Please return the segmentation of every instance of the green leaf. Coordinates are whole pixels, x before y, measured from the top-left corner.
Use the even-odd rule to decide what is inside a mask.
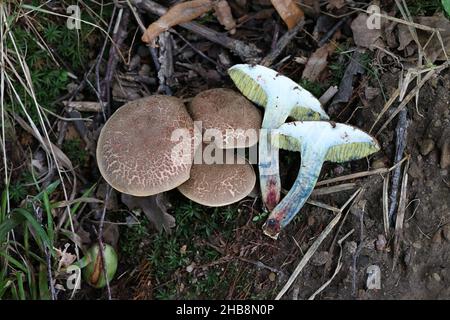
[[[450,17],[450,0],[442,0],[442,4],[444,8],[444,9]]]

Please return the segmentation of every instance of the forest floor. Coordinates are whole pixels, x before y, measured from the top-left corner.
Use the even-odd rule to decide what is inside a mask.
[[[157,38],[156,47],[151,48],[141,40],[142,30],[162,16],[161,7],[170,8],[176,1],[50,1],[12,1],[0,4],[2,149],[0,232],[0,299],[274,299],[323,231],[338,214],[341,218],[308,261],[283,298],[288,299],[309,299],[314,293],[315,299],[450,299],[450,89],[450,21],[441,1],[384,1],[381,10],[385,15],[378,28],[370,29],[366,23],[369,1],[295,1],[305,14],[304,25],[288,28],[269,0],[228,0],[236,30],[225,30],[212,10],[193,20],[195,29],[178,24]],[[237,63],[258,63],[262,62],[298,83],[319,98],[332,91],[324,106],[332,121],[351,124],[375,136],[382,149],[369,158],[342,164],[325,163],[312,199],[317,205],[307,204],[276,241],[264,235],[261,228],[267,216],[257,193],[233,205],[217,208],[204,207],[185,198],[176,190],[167,192],[168,213],[175,218],[175,226],[168,232],[150,223],[151,206],[131,210],[124,204],[120,192],[110,189],[100,175],[95,158],[96,141],[106,118],[126,102],[157,93],[177,96],[187,102],[206,89],[222,87],[236,89],[225,70]],[[99,237],[117,250],[119,258],[118,270],[108,289],[94,289],[82,281],[80,290],[69,290],[65,268],[84,254],[87,248],[98,241]],[[281,151],[281,177],[284,189],[289,190],[297,175],[300,159],[299,153]],[[80,11],[81,26],[69,26],[67,8],[76,3]],[[377,275],[379,269],[380,288],[367,280]],[[383,218],[391,212],[392,222]]]

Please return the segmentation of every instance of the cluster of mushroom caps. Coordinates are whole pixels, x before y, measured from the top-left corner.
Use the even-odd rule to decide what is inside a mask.
[[[318,179],[323,162],[327,161],[339,163],[364,158],[380,149],[377,141],[368,134],[350,125],[331,122],[319,101],[309,92],[290,79],[266,67],[258,65],[239,64],[230,68],[228,72],[235,85],[245,97],[229,89],[213,89],[201,93],[194,98],[186,110],[181,100],[173,97],[156,95],[128,103],[115,112],[105,125],[100,135],[97,150],[97,159],[100,171],[107,182],[118,191],[136,196],[149,196],[175,188],[190,199],[206,206],[222,206],[241,200],[251,192],[256,181],[253,167],[238,155],[234,164],[203,163],[191,164],[198,154],[204,156],[211,147],[217,152],[230,153],[231,148],[249,148],[259,142],[258,166],[262,199],[270,214],[263,227],[264,234],[276,239],[281,230],[295,217],[311,194]],[[302,153],[300,169],[294,184],[286,196],[281,200],[281,182],[279,172],[279,148]],[[183,129],[193,139],[186,139],[182,142],[174,141],[173,131]],[[198,128],[193,121],[201,121],[203,138],[195,139]],[[214,142],[207,133],[208,130],[215,130],[222,134],[222,139],[215,134]],[[173,157],[173,151],[190,150],[179,157]],[[263,120],[259,111],[251,102],[265,109]],[[250,130],[256,132],[255,137],[241,134]],[[289,118],[294,121],[285,123]]]
[[[247,130],[258,132],[261,125],[262,117],[260,110],[243,96],[233,90],[219,88],[200,92],[186,107],[182,100],[173,96],[155,95],[130,102],[118,109],[107,122],[100,133],[97,148],[97,160],[100,171],[105,180],[114,188],[120,192],[140,197],[150,196],[177,188],[186,197],[205,206],[218,207],[236,202],[246,197],[254,189],[256,177],[253,167],[237,152],[232,148],[246,148],[257,144],[258,134],[252,139],[243,139],[242,131]]]

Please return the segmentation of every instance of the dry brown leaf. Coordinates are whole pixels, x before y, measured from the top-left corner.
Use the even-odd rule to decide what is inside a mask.
[[[312,54],[308,60],[302,75],[302,78],[311,81],[316,81],[321,73],[327,67],[328,57],[334,50],[334,45],[331,43],[329,43],[319,48]]]
[[[450,56],[450,21],[442,15],[435,15],[437,16],[425,17],[418,17],[414,19],[416,23],[433,28],[440,29],[442,30],[440,32],[447,56]],[[425,49],[425,54],[432,64],[434,61],[441,61],[446,60],[446,57],[440,41],[436,33],[431,39]],[[413,39],[407,25],[401,24],[398,28],[399,45],[398,50],[405,50],[413,41]],[[416,29],[418,35],[419,41],[422,46],[426,45],[432,34],[432,32]]]
[[[224,26],[226,30],[230,31],[230,34],[234,34],[236,31],[236,23],[232,15],[231,9],[227,1],[225,0],[219,0],[214,6],[214,8],[215,12],[218,22]]]
[[[382,36],[381,29],[369,29],[367,25],[368,15],[363,13],[361,13],[354,19],[351,25],[351,28],[353,32],[353,36],[355,44],[363,48],[367,48],[371,49],[375,45],[382,40],[377,40]]]
[[[170,204],[165,197],[164,193],[146,197],[135,197],[130,195],[124,194],[121,195],[121,199],[124,204],[131,210],[137,208],[141,208],[144,213],[151,222],[153,223],[157,230],[161,232],[163,230],[169,233],[171,232],[171,228],[175,227],[175,218],[167,212],[170,207]]]
[[[304,14],[302,10],[295,1],[291,0],[271,0],[272,5],[273,5],[280,16],[289,28],[287,29],[291,29],[299,23],[304,18]]]
[[[161,33],[176,25],[192,21],[194,19],[209,11],[213,8],[213,2],[210,0],[195,0],[191,1],[188,1],[177,4],[172,7],[162,16],[156,21],[149,26],[142,37],[142,42],[150,43]]]

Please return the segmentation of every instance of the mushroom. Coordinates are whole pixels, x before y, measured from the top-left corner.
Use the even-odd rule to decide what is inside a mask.
[[[195,96],[188,108],[190,114],[194,121],[200,121],[204,132],[209,130],[213,130],[220,134],[222,142],[215,141],[217,147],[226,149],[251,147],[257,143],[258,139],[258,131],[261,126],[262,118],[260,110],[256,107],[242,95],[230,89],[217,88],[204,91]],[[204,137],[203,142],[208,143],[213,140],[207,133]]]
[[[236,160],[231,163],[228,161],[224,163],[203,164],[193,164],[190,174],[190,179],[177,188],[184,196],[202,205],[213,207],[218,207],[228,205],[236,202],[246,197],[253,189],[256,182],[256,176],[253,167],[242,157],[236,154]],[[226,159],[230,159],[230,154],[234,159],[234,151],[228,148],[227,152]]]
[[[194,138],[194,124],[181,100],[174,97],[159,95],[154,95],[127,103],[116,111],[105,124],[99,136],[96,154],[99,169],[103,177],[112,187],[121,192],[135,196],[149,196],[173,189],[188,180],[192,162],[191,156],[195,147]],[[173,135],[176,130],[185,131],[188,138],[181,142],[173,140]],[[181,151],[174,156],[176,149]]]
[[[235,84],[244,95],[253,102],[265,108],[265,112],[261,128],[269,130],[261,130],[259,141],[259,160],[260,182],[262,197],[264,204],[270,212],[278,203],[280,199],[281,187],[281,183],[279,173],[278,150],[271,145],[270,140],[270,129],[276,129],[285,122],[289,116],[297,120],[328,120],[329,118],[323,109],[320,102],[309,92],[290,79],[269,68],[259,65],[238,64],[230,68],[228,72]]]
[[[376,152],[380,149],[378,142],[368,134],[356,128],[349,125],[323,121],[306,121],[282,124],[274,136],[273,144],[280,148],[301,153],[301,166],[297,177],[290,191],[274,209],[263,226],[264,234],[276,239],[281,229],[287,225],[300,210],[312,192],[320,174],[323,162],[327,161],[339,163],[362,158]]]

